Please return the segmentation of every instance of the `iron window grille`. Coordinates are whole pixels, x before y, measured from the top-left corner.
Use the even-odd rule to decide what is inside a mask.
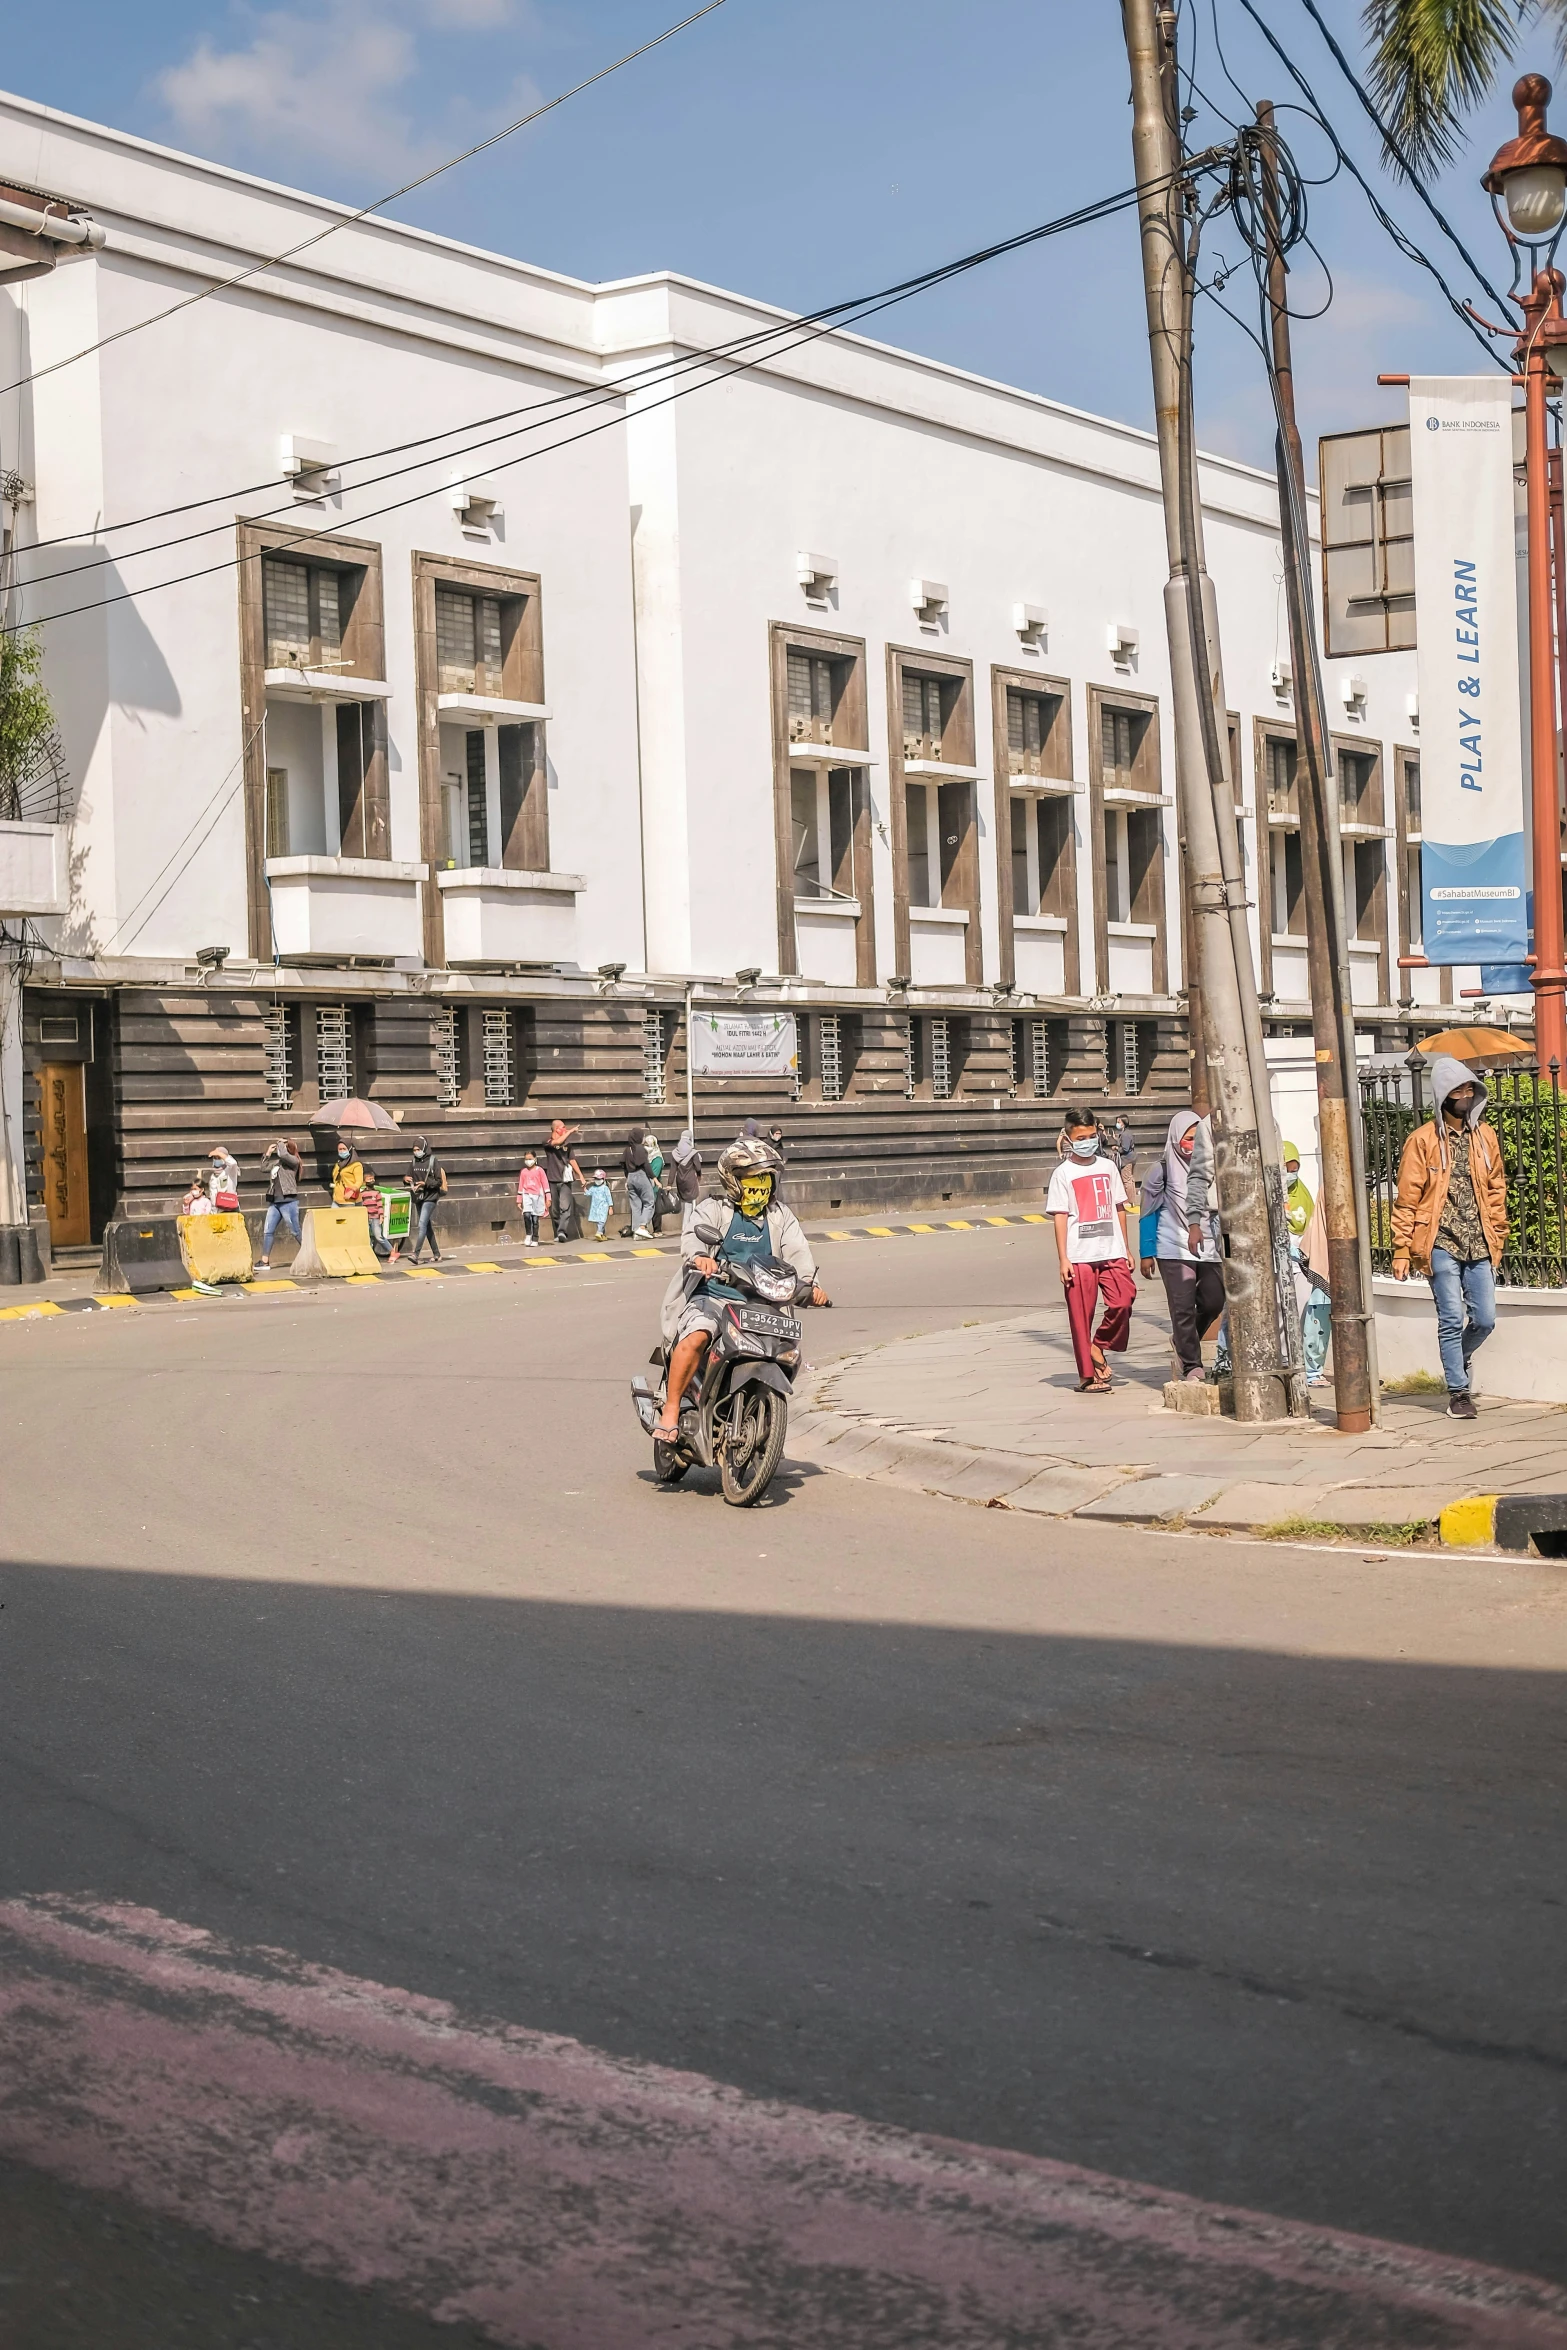
[[[1031,1049],[1033,1082],[1036,1096],[1047,1099],[1058,1090],[1062,1072],[1059,1063],[1059,1056],[1055,1050],[1051,1022],[1037,1021],[1032,1024]]]
[[[904,1055],[905,1059],[905,1097],[911,1099],[917,1095],[922,1075],[922,1065],[920,1024],[914,1016],[908,1016],[905,1021]]]
[[[673,1035],[673,1013],[663,1007],[645,1011],[643,1059],[644,1099],[650,1107],[664,1106],[667,1098],[667,1070]]]
[[[484,1099],[487,1107],[513,1107],[517,1098],[516,1039],[514,1014],[509,1008],[484,1008],[481,1019]]]
[[[953,1091],[953,1075],[950,1020],[943,1015],[930,1019],[930,1060],[932,1095],[937,1100],[950,1099]]]
[[[842,1019],[840,1014],[823,1014],[818,1021],[818,1062],[821,1096],[824,1101],[840,1101],[844,1095],[844,1071]]]
[[[463,1014],[456,1007],[442,1007],[436,1014],[435,1034],[437,1103],[441,1108],[453,1108],[461,1103],[464,1079],[462,1047]]]
[[[353,1016],[350,1007],[343,1005],[318,1005],[316,1009],[316,1055],[319,1098],[323,1103],[352,1096],[355,1090]]]
[[[265,1068],[265,1101],[269,1111],[287,1111],[292,1108],[297,1080],[298,1013],[296,1007],[275,1003],[264,1010]]]

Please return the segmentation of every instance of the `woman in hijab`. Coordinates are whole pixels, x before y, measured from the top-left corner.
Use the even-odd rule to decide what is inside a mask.
[[[544,1169],[549,1182],[552,1232],[555,1243],[580,1236],[574,1186],[581,1187],[583,1178],[572,1147],[578,1129],[557,1118],[553,1122],[549,1139],[543,1154]]]
[[[631,1237],[651,1237],[651,1222],[655,1201],[655,1184],[647,1147],[647,1137],[642,1126],[637,1124],[629,1133],[623,1156],[623,1167],[632,1222]]]
[[[1208,1120],[1184,1109],[1171,1118],[1164,1150],[1143,1183],[1140,1196],[1142,1269],[1145,1280],[1157,1269],[1165,1287],[1171,1330],[1181,1378],[1198,1383],[1204,1378],[1200,1341],[1221,1321],[1225,1304],[1216,1215],[1208,1212],[1194,1225],[1188,1217],[1188,1198],[1194,1157],[1201,1157],[1205,1169],[1212,1167],[1212,1137]],[[1205,1197],[1206,1175],[1197,1188]]]
[[[682,1209],[701,1196],[704,1161],[695,1145],[691,1129],[685,1129],[672,1150],[675,1186]]]

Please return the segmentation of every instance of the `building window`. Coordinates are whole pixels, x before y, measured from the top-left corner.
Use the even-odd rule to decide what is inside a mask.
[[[1400,760],[1400,784],[1405,836],[1404,862],[1405,916],[1409,951],[1417,952],[1422,949],[1424,908],[1421,863],[1421,790],[1419,757],[1405,753]]]
[[[1351,916],[1351,936],[1356,943],[1381,945],[1381,913],[1384,860],[1382,843],[1378,840],[1364,841],[1358,840],[1344,844],[1346,907]]]
[[[265,789],[265,854],[269,859],[289,856],[289,827],[288,774],[285,768],[269,766],[266,770]]]
[[[670,1009],[656,1008],[645,1011],[643,1059],[644,1099],[650,1107],[664,1106],[667,1096],[668,1066],[673,1044],[674,1014]]]
[[[1108,787],[1142,789],[1151,788],[1144,776],[1144,753],[1151,723],[1151,713],[1106,703],[1101,710],[1101,739],[1102,781]]]
[[[1159,891],[1162,833],[1158,810],[1110,806],[1103,810],[1107,920],[1122,923],[1157,923],[1162,909]]]
[[[1294,738],[1268,737],[1265,746],[1265,762],[1268,815],[1297,817],[1299,812],[1297,788],[1298,747]]]
[[[786,655],[787,716],[789,740],[829,743],[833,741],[833,723],[851,663],[845,660],[791,646]]]
[[[298,1079],[300,1013],[296,1005],[274,1004],[266,1007],[264,1014],[265,1086],[266,1107],[272,1111],[287,1111],[292,1107]]]
[[[344,1005],[317,1005],[315,1015],[317,1078],[319,1099],[322,1104],[351,1097],[355,1094],[354,1020],[352,1009]]]
[[[954,1088],[951,1023],[944,1015],[929,1019],[929,1060],[932,1096],[940,1101],[951,1098]]]
[[[1008,758],[1011,774],[1043,777],[1061,772],[1051,761],[1051,735],[1063,707],[1062,696],[1032,692],[1008,686],[1006,696]]]
[[[435,587],[435,614],[438,691],[444,693],[471,693],[491,697],[502,697],[506,641],[516,626],[515,608],[522,599],[473,592],[438,581]]]
[[[1068,893],[1072,831],[1071,801],[1059,795],[1014,795],[1010,807],[1013,895],[1013,913],[1028,916],[1042,914],[1071,915]]]
[[[905,670],[902,679],[904,758],[941,760],[943,740],[961,693],[961,680],[955,677],[926,675]]]
[[[849,770],[827,770],[813,767],[790,777],[794,893],[797,899],[854,897],[853,878],[854,776]]]
[[[1157,1051],[1158,1038],[1157,1025],[1152,1022],[1124,1021],[1106,1024],[1105,1049],[1105,1072],[1107,1088],[1116,1089],[1127,1095],[1138,1095],[1145,1089],[1150,1077]]]
[[[516,1024],[512,1009],[504,1007],[484,1008],[481,1015],[481,1035],[484,1102],[487,1107],[512,1107],[518,1100]]]
[[[1380,758],[1373,752],[1338,749],[1335,762],[1339,784],[1341,820],[1348,823],[1377,824],[1381,823]]]
[[[940,906],[951,902],[953,873],[966,833],[970,787],[967,783],[942,784],[916,779],[905,782],[908,901],[911,907]]]
[[[1274,829],[1270,835],[1272,898],[1271,918],[1273,935],[1279,937],[1303,936],[1306,929],[1304,899],[1301,839],[1298,830]]]
[[[465,1013],[457,1007],[447,1006],[437,1012],[435,1026],[436,1082],[438,1105],[443,1108],[455,1108],[461,1104],[468,1078]]]
[[[820,1016],[817,1025],[817,1047],[820,1094],[824,1101],[837,1101],[843,1099],[845,1088],[843,1022],[840,1014],[825,1014]]]
[[[467,862],[470,867],[483,869],[489,866],[486,752],[486,734],[482,728],[466,732],[464,783],[466,806],[466,834]]]
[[[335,568],[293,560],[266,557],[262,564],[263,608],[266,668],[343,669],[344,594],[342,574]]]

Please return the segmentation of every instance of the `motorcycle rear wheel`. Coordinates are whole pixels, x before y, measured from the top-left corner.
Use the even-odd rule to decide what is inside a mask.
[[[751,1507],[761,1498],[781,1461],[787,1426],[787,1401],[772,1388],[758,1386],[753,1389],[750,1398],[737,1399],[731,1430],[742,1412],[751,1424],[745,1431],[750,1441],[743,1449],[726,1444],[720,1448],[718,1460],[723,1498],[730,1506]]]
[[[673,1446],[655,1438],[653,1450],[653,1464],[657,1481],[662,1484],[676,1484],[683,1478],[691,1464],[688,1458]]]

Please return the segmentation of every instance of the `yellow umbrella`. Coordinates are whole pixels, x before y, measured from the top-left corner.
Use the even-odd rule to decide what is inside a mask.
[[[1512,1059],[1535,1060],[1535,1044],[1506,1031],[1484,1026],[1473,1026],[1439,1032],[1421,1040],[1420,1051],[1431,1056],[1442,1054],[1464,1062]]]

